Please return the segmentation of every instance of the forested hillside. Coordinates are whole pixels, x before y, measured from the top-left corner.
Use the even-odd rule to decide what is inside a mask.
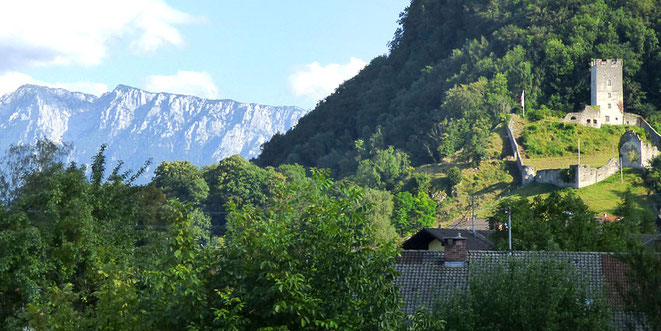
[[[484,156],[483,146],[489,130],[509,112],[520,112],[519,99],[522,89],[526,91],[527,115],[532,119],[579,110],[590,101],[590,60],[594,58],[624,58],[624,110],[655,119],[661,99],[661,56],[659,45],[661,30],[660,3],[655,0],[622,1],[618,0],[589,1],[585,0],[413,0],[400,17],[400,26],[390,44],[390,53],[376,58],[359,74],[342,85],[332,94],[323,100],[287,134],[277,135],[265,145],[256,163],[263,166],[292,163],[333,169],[335,175],[343,176],[354,172],[359,160],[354,141],[369,139],[380,127],[385,145],[392,145],[410,155],[412,164],[416,165],[438,161],[464,147],[466,161],[479,162]]]
[[[589,100],[589,60],[595,58],[624,58],[625,110],[647,116],[653,123],[661,124],[661,106],[660,0],[617,1],[485,0],[414,0],[403,13],[388,54],[374,59],[360,74],[339,87],[287,134],[277,135],[265,146],[255,165],[237,154],[199,168],[190,160],[160,162],[149,185],[134,185],[147,168],[127,170],[122,162],[113,162],[103,144],[87,166],[66,162],[69,148],[44,139],[33,145],[12,145],[0,160],[0,330],[303,330],[608,329],[611,317],[622,318],[621,311],[609,312],[605,295],[647,321],[650,329],[661,329],[661,260],[645,248],[652,238],[658,238],[649,201],[661,196],[661,155],[646,170],[628,170],[587,188],[558,190],[535,183],[518,189],[512,175],[512,148],[506,137],[520,135],[526,161],[573,156],[573,141],[582,137],[584,154],[613,153],[623,127],[595,129],[562,123],[545,117],[582,109]],[[440,304],[405,313],[406,295],[418,297],[423,285],[447,276],[428,277],[401,252],[403,239],[426,228],[466,218],[474,201],[479,217],[487,218],[496,250],[521,251],[496,268],[475,274],[478,260],[459,261],[461,266],[433,260],[434,266],[448,270],[448,284],[466,289],[447,296],[425,293]],[[608,286],[590,294],[582,270],[574,261],[540,260],[522,263],[529,251],[608,252],[628,265],[624,269],[598,260],[600,266],[633,281],[616,290]],[[527,119],[520,119],[519,94],[526,89]],[[409,276],[422,285],[407,293],[400,280]],[[594,215],[607,210],[618,217],[616,221],[602,221]],[[512,117],[519,133],[509,133],[503,122]],[[534,306],[542,294],[551,299]]]

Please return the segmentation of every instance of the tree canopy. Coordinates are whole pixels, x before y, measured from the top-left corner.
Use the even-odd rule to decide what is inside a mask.
[[[589,64],[592,58],[620,58],[624,60],[624,110],[646,116],[658,114],[657,105],[661,104],[661,54],[659,47],[661,12],[655,0],[624,1],[616,0],[544,0],[540,1],[518,0],[442,0],[413,0],[400,16],[400,26],[390,44],[389,54],[375,58],[358,75],[342,84],[335,92],[324,99],[289,132],[266,143],[256,163],[263,166],[290,163],[330,168],[339,176],[352,175],[357,167],[352,150],[354,141],[361,139],[366,141],[380,128],[385,146],[391,145],[408,154],[412,165],[432,162],[465,146],[465,159],[477,164],[483,156],[481,149],[485,131],[503,120],[502,113],[521,111],[518,100],[522,90],[526,91],[527,114],[534,116],[551,113],[558,114],[581,110],[590,100]]]

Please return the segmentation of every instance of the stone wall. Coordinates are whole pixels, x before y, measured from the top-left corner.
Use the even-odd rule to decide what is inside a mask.
[[[560,187],[565,187],[580,188],[588,186],[604,180],[619,171],[619,162],[617,158],[612,158],[604,166],[597,168],[590,167],[589,165],[572,165],[568,168],[560,169],[548,169],[536,171],[535,181],[539,183],[548,183]]]
[[[573,165],[569,168],[575,169],[575,176],[576,184],[575,188],[580,188],[588,186],[597,183],[606,179],[619,171],[620,167],[619,160],[616,158],[611,158],[604,166],[597,168],[590,167],[589,165]]]
[[[522,185],[526,185],[534,181],[535,177],[535,168],[531,166],[524,165],[520,153],[518,144],[515,138],[511,129],[513,125],[513,119],[510,119],[506,128],[507,135],[510,146],[513,152],[513,156],[515,159],[515,163],[519,172],[520,176],[520,180]]]
[[[585,165],[573,165],[568,168],[536,170],[534,167],[524,164],[518,146],[511,129],[514,120],[510,120],[507,127],[508,140],[511,145],[517,168],[520,173],[522,186],[534,182],[547,183],[562,187],[582,188],[600,182],[617,173],[620,168],[620,162],[618,158],[611,158],[603,167],[595,168]],[[623,158],[623,167],[647,167],[652,159],[659,154],[657,147],[645,143],[632,131],[627,131],[620,140],[620,154]],[[639,125],[647,130],[650,141],[657,141],[661,144],[661,137],[642,117],[632,114],[625,114],[633,125]],[[626,158],[624,154],[635,156],[630,160]],[[629,153],[632,149],[635,153]]]
[[[552,184],[559,187],[576,187],[575,182],[575,174],[571,170],[573,169],[569,168],[570,169],[550,169],[540,170],[536,173],[535,177],[535,181],[539,183],[545,183]]]
[[[574,123],[597,128],[601,127],[600,115],[600,111],[598,106],[586,106],[582,112],[574,112],[566,114],[562,121],[569,123]]]
[[[652,142],[655,145],[661,147],[661,135],[642,117],[638,115],[632,114],[626,114],[631,115],[632,119],[631,118],[632,123],[636,122],[635,123],[646,131],[647,136],[648,140]],[[635,120],[633,118],[634,116]]]
[[[619,153],[622,158],[623,166],[640,169],[650,167],[652,160],[660,153],[656,146],[646,143],[632,130],[629,130],[622,135],[619,145]]]
[[[645,121],[639,115],[630,113],[624,113],[624,125],[634,125],[644,127],[641,125],[641,121]]]

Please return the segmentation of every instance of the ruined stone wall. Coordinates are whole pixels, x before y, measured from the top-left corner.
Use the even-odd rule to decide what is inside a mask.
[[[619,171],[620,167],[618,158],[611,158],[604,166],[597,168],[590,167],[589,165],[574,165],[570,167],[575,169],[576,180],[576,184],[575,188],[580,188],[588,186],[597,183],[606,179]]]
[[[650,166],[652,161],[659,153],[658,148],[652,144],[646,143],[632,130],[629,130],[622,135],[619,145],[619,152],[622,159],[623,166],[641,169]]]
[[[569,123],[574,123],[592,127],[599,128],[602,123],[600,120],[600,112],[599,107],[593,106],[586,106],[582,112],[574,112],[566,114],[562,121]]]
[[[641,126],[642,128],[641,121],[641,120],[644,121],[639,115],[630,113],[624,113],[624,125],[632,125]]]
[[[533,166],[525,165],[521,157],[519,148],[511,129],[514,120],[510,120],[507,127],[507,134],[521,178],[522,186],[534,182],[552,184],[561,187],[579,188],[588,186],[604,180],[618,172],[620,168],[620,159],[612,158],[603,167],[595,168],[585,165],[573,165],[569,168],[536,170]],[[653,158],[660,154],[658,148],[653,145],[661,146],[661,136],[641,117],[635,114],[625,113],[624,120],[630,125],[638,125],[647,131],[648,139],[655,144],[644,143],[634,131],[628,131],[621,137],[619,153],[622,158],[622,167],[640,168],[649,167]],[[564,117],[566,121],[570,119],[570,115],[583,113],[571,113]],[[587,116],[591,116],[587,107]]]
[[[541,170],[537,171],[535,178],[535,182],[552,184],[559,187],[569,187],[576,188],[575,180],[575,176],[571,168],[567,169],[549,169]]]
[[[520,174],[521,184],[526,185],[534,181],[535,175],[535,168],[531,166],[524,165],[520,154],[518,145],[511,129],[513,125],[513,119],[510,119],[506,128],[507,135],[509,143],[513,152],[513,156],[515,159],[515,163]]]
[[[647,139],[651,142],[658,147],[661,147],[661,135],[642,117],[638,115],[632,114],[626,114],[631,115],[632,119],[631,119],[633,124],[633,117],[635,117],[636,124],[645,130],[647,135]]]

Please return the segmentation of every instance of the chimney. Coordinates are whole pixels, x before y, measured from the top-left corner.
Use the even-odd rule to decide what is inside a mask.
[[[465,262],[467,257],[466,238],[462,237],[460,232],[456,237],[448,237],[443,239],[444,251],[444,265],[450,267],[461,267],[465,266]]]

